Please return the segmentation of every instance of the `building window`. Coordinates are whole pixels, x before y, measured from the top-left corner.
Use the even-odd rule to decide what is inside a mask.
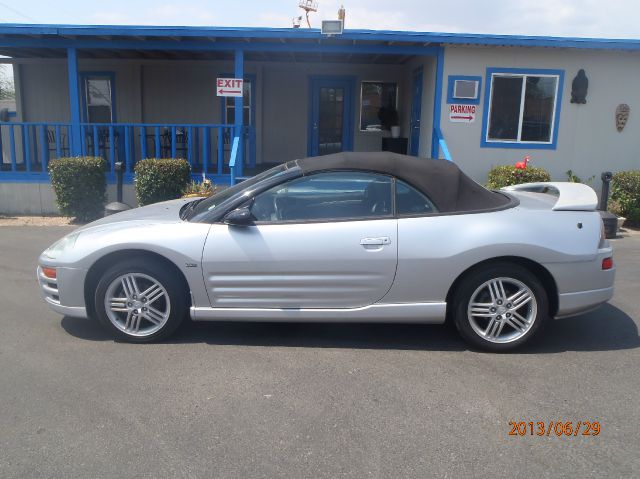
[[[483,146],[537,148],[555,148],[559,116],[563,78],[563,71],[541,70],[530,71],[516,70],[503,70],[489,69],[487,74],[489,87],[486,95]]]
[[[84,88],[86,113],[86,121],[90,123],[114,123],[113,92],[113,84],[111,76],[106,76],[92,75],[84,77]]]
[[[389,118],[394,115],[397,117],[397,83],[389,82],[383,82],[363,81],[361,84],[360,126],[360,131],[381,131],[384,127],[379,114],[381,109],[386,109],[385,113],[389,115],[381,115]]]
[[[482,80],[482,78],[478,76],[452,76],[448,76],[447,103],[473,104],[478,105],[480,101],[480,95]]]

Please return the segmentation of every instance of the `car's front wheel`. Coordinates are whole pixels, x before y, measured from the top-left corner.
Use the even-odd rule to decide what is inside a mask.
[[[97,316],[100,322],[120,339],[132,342],[150,342],[165,338],[175,331],[184,318],[186,309],[186,295],[185,288],[176,276],[156,263],[136,260],[119,262],[105,271],[97,285],[95,296],[95,305]]]
[[[472,272],[463,279],[454,298],[455,311],[454,316],[455,324],[462,337],[473,346],[483,350],[496,352],[510,350],[515,348],[530,340],[537,332],[546,318],[548,310],[548,300],[546,292],[539,279],[527,269],[519,265],[506,263],[490,265]]]

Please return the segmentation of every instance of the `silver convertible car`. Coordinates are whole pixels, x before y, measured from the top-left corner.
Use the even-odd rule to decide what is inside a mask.
[[[614,278],[613,251],[604,237],[595,192],[586,185],[569,183],[527,184],[492,192],[475,183],[451,162],[379,153],[344,153],[287,162],[205,199],[179,199],[130,210],[90,223],[59,240],[40,255],[37,275],[46,303],[63,315],[95,318],[119,338],[137,343],[159,340],[172,334],[187,315],[194,321],[225,320],[238,321],[440,323],[451,320],[471,347],[492,351],[512,349],[534,337],[548,318],[561,318],[589,311],[612,297]]]

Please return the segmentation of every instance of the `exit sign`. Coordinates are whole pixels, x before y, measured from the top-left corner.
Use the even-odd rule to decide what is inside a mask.
[[[231,78],[217,78],[216,89],[217,96],[226,97],[243,97],[243,79]]]

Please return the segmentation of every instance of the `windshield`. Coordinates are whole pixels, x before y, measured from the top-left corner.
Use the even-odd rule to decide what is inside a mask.
[[[224,189],[213,195],[198,202],[191,211],[187,219],[190,220],[204,213],[213,211],[216,207],[245,190],[250,190],[253,186],[262,181],[277,176],[290,168],[286,163],[272,168],[246,180]]]

